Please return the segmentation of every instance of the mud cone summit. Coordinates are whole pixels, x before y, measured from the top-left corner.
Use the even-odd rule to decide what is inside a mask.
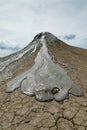
[[[0,64],[0,68],[1,72],[5,70],[6,69],[8,69],[8,73],[7,71],[6,74],[2,74],[3,76],[1,80],[3,80],[3,77],[7,76],[7,78],[12,75],[13,75],[15,70],[12,69],[14,69],[12,64],[14,64],[17,66],[22,59],[23,61],[23,57],[28,57],[27,54],[32,58],[33,54],[34,56],[34,64],[29,69],[15,77],[15,78],[7,83],[6,93],[7,92],[11,92],[15,90],[17,88],[21,87],[22,92],[26,94],[31,96],[34,95],[37,100],[42,101],[49,101],[54,99],[57,101],[61,101],[67,98],[68,98],[69,94],[72,94],[76,96],[82,96],[83,94],[79,87],[78,87],[68,75],[67,73],[57,62],[57,65],[53,59],[51,59],[55,56],[51,53],[50,55],[50,51],[49,47],[52,46],[54,49],[55,43],[59,45],[56,46],[60,46],[59,40],[53,35],[51,33],[45,32],[46,33],[41,33],[35,36],[34,40],[25,48],[22,50],[2,61]],[[60,90],[56,93],[54,94],[53,95],[52,90],[56,88]],[[12,70],[12,73],[9,67],[10,66]]]
[[[41,33],[35,36],[31,43],[30,43],[23,49],[16,53],[0,59],[0,130],[87,130],[87,50],[70,46],[65,43],[50,33],[46,32],[45,33]],[[47,101],[45,102],[38,102],[40,101]]]

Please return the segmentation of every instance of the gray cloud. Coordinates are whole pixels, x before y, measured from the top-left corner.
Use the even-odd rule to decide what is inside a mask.
[[[14,42],[16,47],[16,43],[18,43],[18,46],[22,48],[28,44],[33,38],[36,34],[41,32],[43,31],[47,31],[52,33],[57,36],[59,35],[63,36],[66,34],[76,34],[77,37],[73,37],[72,41],[70,37],[66,38],[69,42],[69,44],[76,45],[74,46],[81,44],[80,39],[85,37],[87,33],[87,0],[14,0],[16,1],[8,0],[2,0],[4,1],[0,1],[0,40],[3,41],[3,40],[8,41],[12,41],[8,44],[12,47]],[[73,43],[71,42],[74,40],[74,42]],[[78,44],[76,43],[79,42]]]
[[[5,50],[9,50],[16,51],[20,49],[21,48],[17,45],[13,46],[10,44],[9,43],[9,42],[0,41],[0,49]]]
[[[76,38],[76,35],[74,34],[70,34],[63,37],[65,40],[72,40]]]
[[[86,37],[82,39],[80,47],[82,47],[82,46],[87,49],[87,37]]]

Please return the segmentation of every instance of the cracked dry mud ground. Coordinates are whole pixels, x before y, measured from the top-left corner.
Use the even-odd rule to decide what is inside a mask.
[[[5,93],[6,85],[6,83],[7,81],[2,82],[0,86],[0,130],[87,130],[87,60],[84,59],[84,63],[83,60],[81,63],[81,56],[79,59],[75,57],[72,57],[72,59],[67,59],[61,55],[61,50],[58,59],[62,60],[65,64],[61,64],[62,68],[63,66],[69,74],[76,83],[80,86],[84,93],[84,96],[80,97],[77,97],[70,95],[69,98],[60,103],[55,101],[47,102],[40,102],[36,101],[34,97],[32,97],[25,95],[21,93],[20,89],[18,89],[12,93]],[[73,65],[73,69],[71,66],[66,66],[66,62],[68,65],[71,64]],[[53,54],[56,55],[57,53]],[[64,60],[65,58],[65,62]]]
[[[75,97],[71,95],[70,94],[70,98],[60,103],[54,101],[50,102],[39,102],[34,99],[34,97],[32,97],[25,95],[21,93],[20,89],[19,89],[12,93],[5,93],[5,85],[7,84],[3,83],[0,87],[0,130],[87,130],[87,82],[86,77],[87,75],[87,70],[85,73],[86,75],[80,74],[77,72],[71,73],[71,74],[73,78],[82,88],[84,92],[84,96],[82,97]],[[79,69],[81,69],[80,67]],[[83,71],[85,71],[84,69]]]

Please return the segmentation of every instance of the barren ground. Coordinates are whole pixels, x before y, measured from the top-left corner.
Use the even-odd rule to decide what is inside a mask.
[[[87,50],[71,47],[65,45],[65,46],[60,45],[60,47],[56,46],[54,48],[50,47],[51,52],[54,56],[55,61],[61,65],[68,73],[72,78],[80,87],[83,90],[84,94],[82,97],[76,97],[72,95],[69,95],[69,99],[67,99],[62,102],[50,101],[52,102],[39,102],[33,97],[28,96],[24,94],[20,91],[20,89],[15,90],[13,93],[7,93],[5,92],[6,86],[6,82],[8,81],[3,81],[0,85],[0,130],[87,130]],[[24,71],[28,68],[31,67],[31,66],[33,62],[31,57],[29,60],[27,56],[19,65],[16,72],[15,71],[15,76]]]

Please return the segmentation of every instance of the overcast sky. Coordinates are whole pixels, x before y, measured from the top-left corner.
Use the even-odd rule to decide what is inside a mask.
[[[33,38],[35,35],[41,32],[46,31],[50,32],[57,36],[57,37],[61,39],[69,44],[80,47],[87,48],[87,0],[0,0],[0,57],[4,56],[26,46]]]

